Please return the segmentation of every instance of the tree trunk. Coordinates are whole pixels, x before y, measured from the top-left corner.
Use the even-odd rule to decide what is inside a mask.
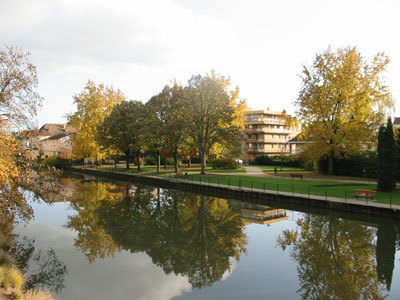
[[[191,168],[191,158],[189,158],[188,161],[188,168]]]
[[[157,171],[159,174],[160,170],[160,152],[161,151],[157,150]]]
[[[138,150],[136,153],[137,162],[138,172],[142,171],[141,170],[140,163],[140,153]]]
[[[178,173],[179,169],[178,160],[177,154],[174,150],[173,155],[174,161],[174,165],[175,173]]]
[[[203,152],[200,152],[201,160],[201,175],[204,175],[205,174],[206,162],[206,158],[205,151],[201,151]]]
[[[129,155],[130,151],[126,151],[128,152],[125,152],[126,164],[126,169],[129,169],[130,168],[129,163]]]
[[[328,175],[333,175],[333,166],[334,154],[332,150],[329,154],[328,161]]]

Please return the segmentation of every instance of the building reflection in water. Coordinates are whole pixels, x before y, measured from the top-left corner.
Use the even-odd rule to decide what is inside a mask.
[[[229,200],[229,205],[233,208],[238,209],[240,217],[241,217],[245,226],[252,223],[261,224],[266,224],[266,225],[281,221],[288,220],[287,210],[278,208],[273,208],[265,205],[235,200]]]

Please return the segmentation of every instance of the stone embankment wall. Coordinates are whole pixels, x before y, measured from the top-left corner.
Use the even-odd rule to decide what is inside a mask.
[[[275,193],[251,190],[245,188],[233,187],[210,185],[204,183],[176,180],[173,178],[168,178],[109,172],[91,169],[71,168],[71,171],[89,175],[98,176],[110,179],[156,186],[167,188],[171,188],[198,193],[204,193],[210,195],[226,198],[231,198],[260,203],[271,206],[300,211],[312,212],[313,209],[327,209],[331,210],[353,214],[363,214],[373,216],[377,216],[400,220],[400,210],[392,208],[381,207],[377,207],[361,203],[357,204],[345,202],[335,202],[333,201],[309,198],[305,194],[303,198],[298,195],[286,195],[289,193]]]

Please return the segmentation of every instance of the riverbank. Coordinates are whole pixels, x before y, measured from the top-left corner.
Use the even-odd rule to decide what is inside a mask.
[[[192,176],[171,176],[171,174],[160,176],[160,174],[146,173],[142,175],[113,172],[101,170],[80,168],[75,167],[70,170],[80,173],[112,179],[163,187],[168,187],[195,192],[210,193],[218,196],[229,197],[260,202],[270,205],[280,206],[285,203],[299,207],[304,206],[331,209],[346,212],[360,213],[386,217],[400,219],[400,205],[373,202],[367,199],[352,199],[353,194],[343,198],[328,196],[328,194],[322,195],[315,195],[296,192],[292,186],[292,191],[284,191],[278,185],[276,189],[271,189],[266,185],[260,186],[251,184],[251,186],[239,184],[235,186],[228,181],[228,183],[212,180],[210,176],[205,178]]]

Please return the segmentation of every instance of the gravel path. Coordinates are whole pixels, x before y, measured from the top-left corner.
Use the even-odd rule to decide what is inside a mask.
[[[262,170],[261,168],[253,166],[245,166],[246,174],[246,175],[253,176],[262,177],[266,177],[266,175]]]

